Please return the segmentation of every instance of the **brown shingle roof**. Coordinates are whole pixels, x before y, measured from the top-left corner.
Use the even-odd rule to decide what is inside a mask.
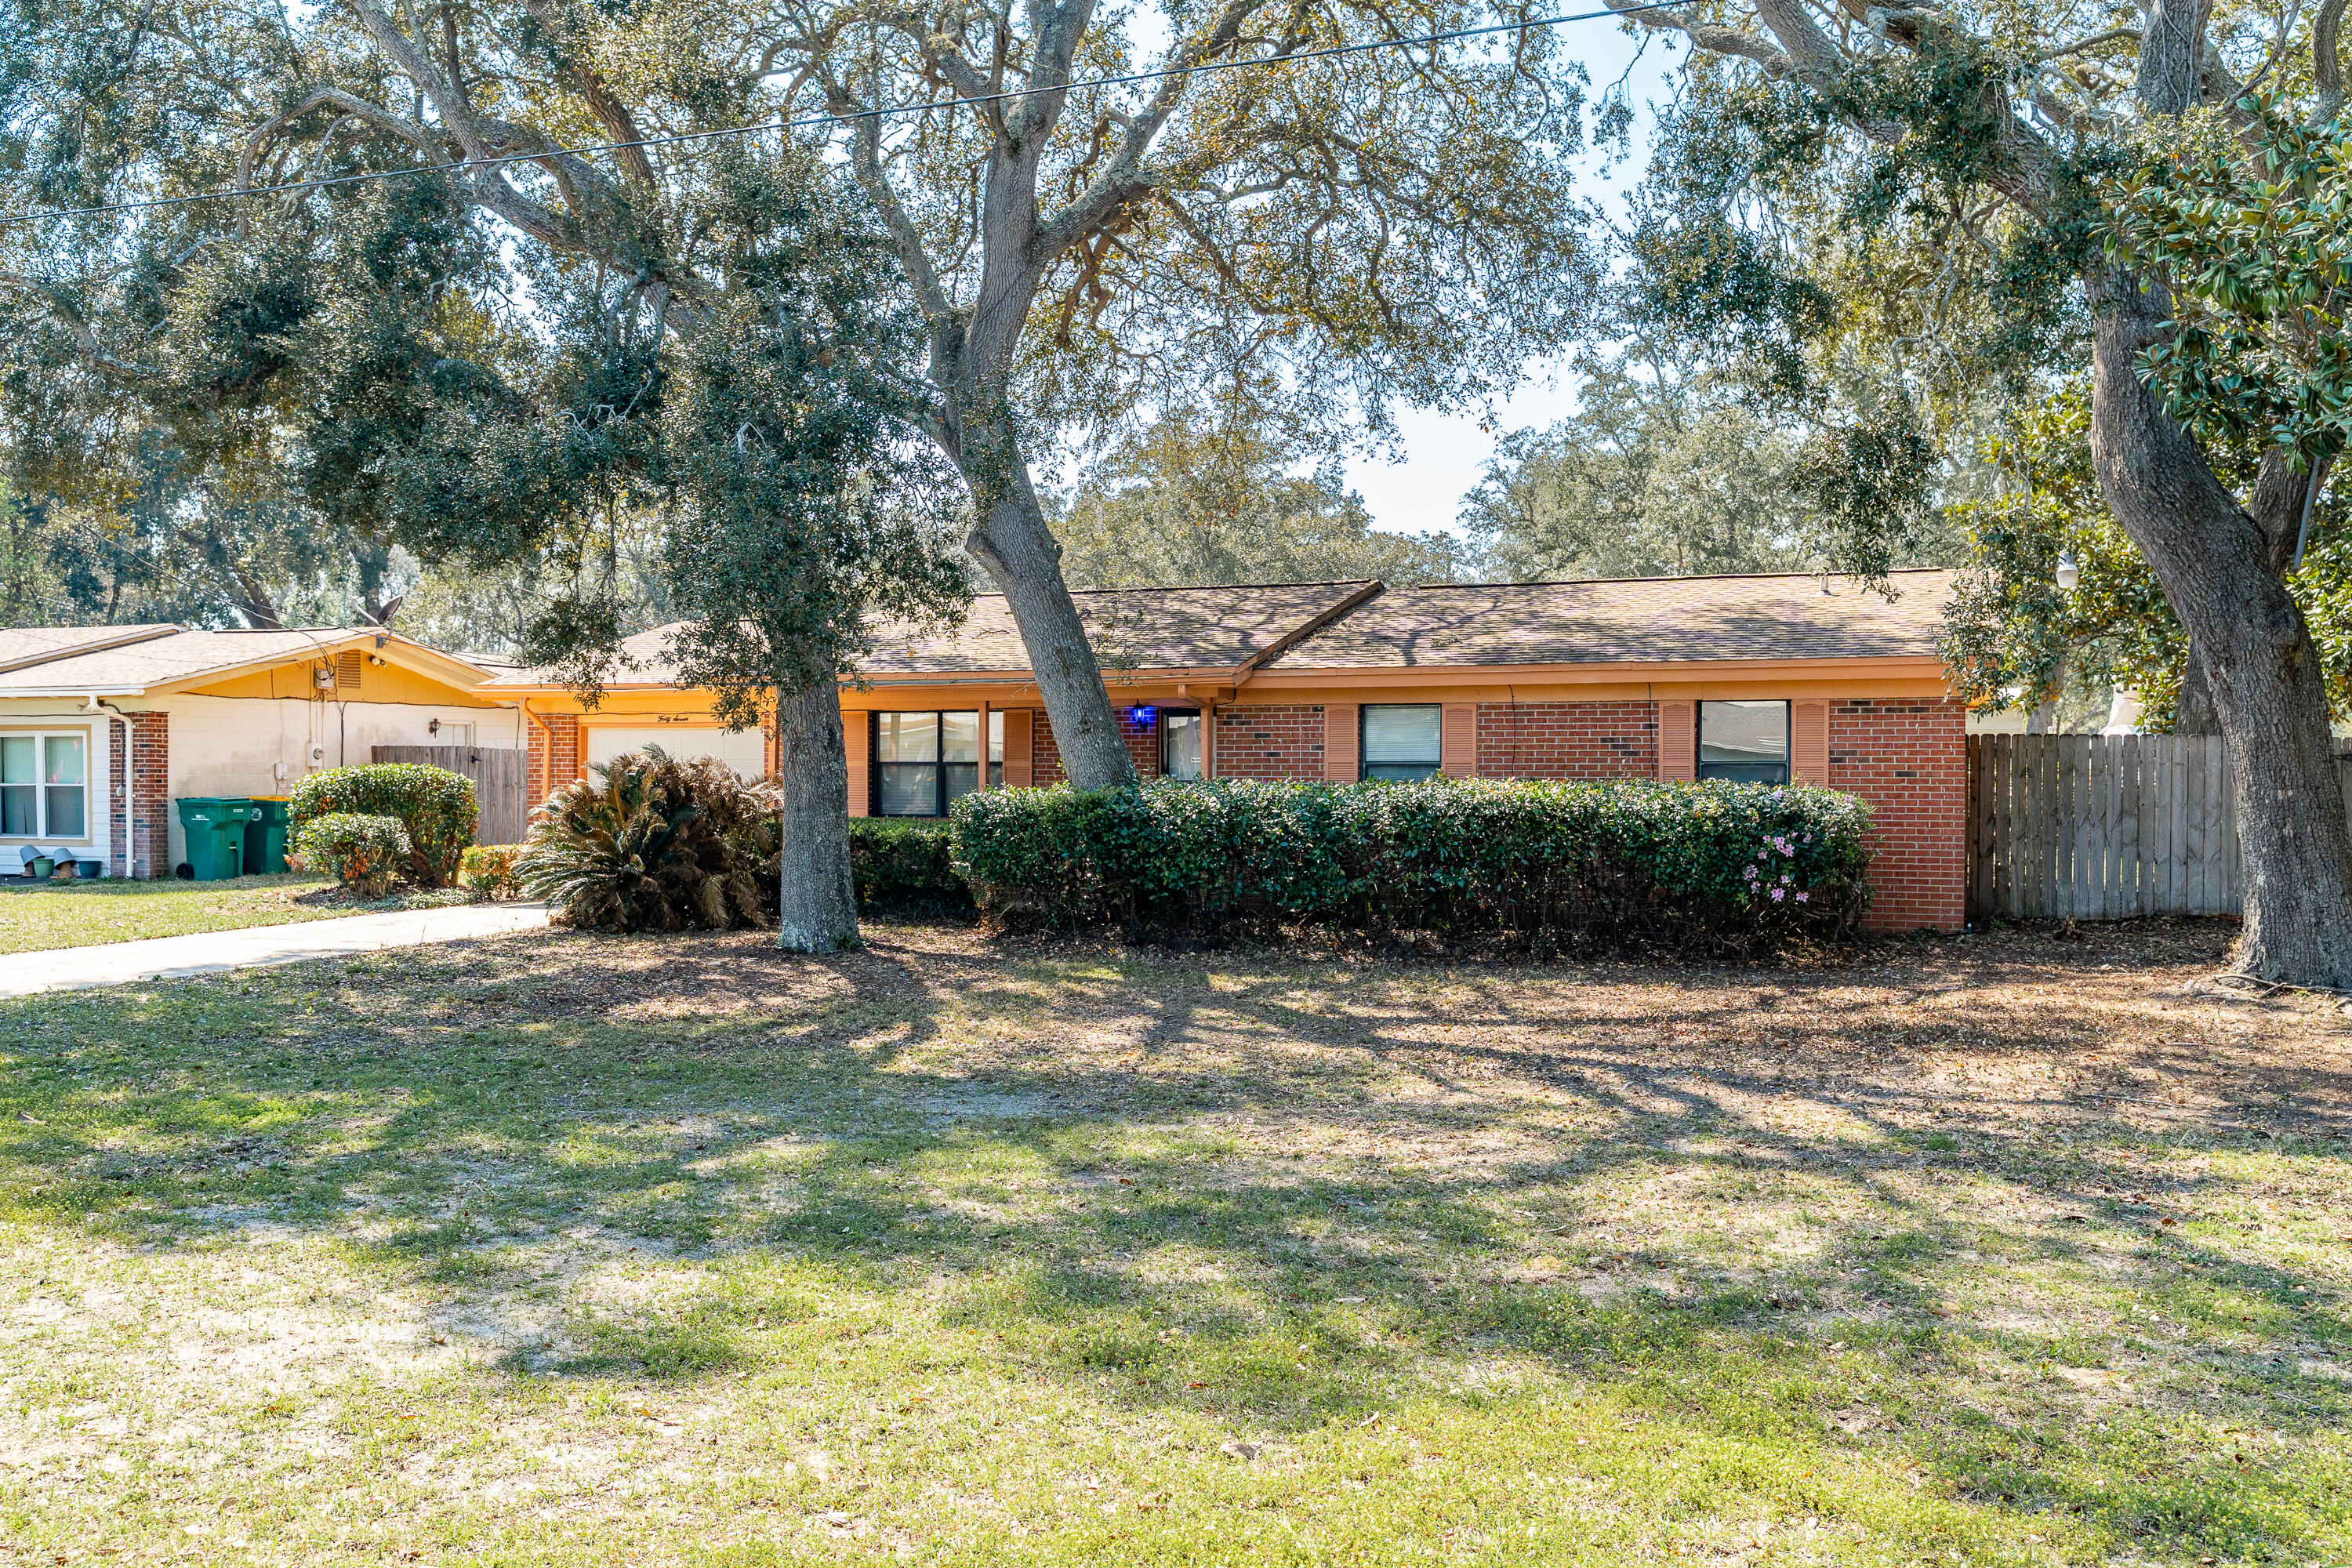
[[[56,660],[70,655],[121,646],[170,635],[180,630],[179,626],[168,623],[71,627],[0,628],[0,673]]]
[[[1371,585],[1365,581],[1327,583],[1090,591],[1072,595],[1101,666],[1107,669],[1231,669],[1304,630]],[[886,632],[879,637],[866,669],[876,675],[1026,670],[1030,665],[1017,628],[1003,595],[977,595],[963,626],[943,634],[900,636]]]
[[[1893,602],[1853,579],[1832,576],[1827,595],[1815,575],[1725,576],[1391,589],[1266,663],[1268,670],[1933,656],[1952,574],[1937,570],[1892,573]]]
[[[1158,589],[1082,591],[1072,595],[1101,665],[1107,669],[1231,669],[1305,629],[1374,584],[1351,582]],[[879,631],[864,670],[877,677],[1026,671],[1030,665],[1016,626],[1002,595],[975,595],[964,622],[946,631],[910,632],[887,627]],[[631,668],[607,683],[614,688],[675,685],[677,667],[669,651],[672,625],[625,638],[619,649]],[[493,688],[547,686],[561,683],[551,670],[532,668],[494,677]]]

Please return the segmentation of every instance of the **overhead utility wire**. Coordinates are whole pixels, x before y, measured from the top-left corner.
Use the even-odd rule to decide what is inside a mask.
[[[662,146],[764,132],[805,129],[937,110],[943,106],[934,100],[892,106],[624,141],[546,149],[257,187],[233,188],[184,195],[0,216],[0,226],[183,206],[210,202],[285,195],[423,174],[495,167],[548,158]],[[1049,93],[1127,85],[1255,67],[1284,66],[1396,47],[1405,47],[1678,7],[1687,0],[1649,0],[1643,4],[1464,28],[1399,39],[1381,39],[1276,57],[1228,59],[1129,74],[1078,79],[1057,85],[1019,88],[980,97],[954,100],[943,107],[981,106]]]

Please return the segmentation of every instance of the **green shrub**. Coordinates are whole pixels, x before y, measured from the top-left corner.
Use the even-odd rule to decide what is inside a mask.
[[[457,875],[462,852],[473,840],[478,805],[473,784],[458,773],[425,764],[375,763],[323,770],[307,776],[295,785],[289,797],[289,834],[298,837],[306,822],[336,813],[389,816],[400,820],[409,842],[408,875],[424,888],[448,886]]]
[[[457,876],[458,885],[487,899],[512,898],[521,890],[515,863],[525,848],[523,845],[476,846],[467,847],[461,855]]]
[[[1409,784],[1149,783],[1138,789],[990,791],[960,798],[952,811],[955,864],[983,908],[1066,928],[1116,922],[1139,934],[1173,935],[1309,924],[1381,933],[1421,931],[1524,945],[1662,940],[1752,950],[1797,931],[1848,930],[1866,905],[1868,807],[1857,798],[1816,788],[1723,784],[1579,783],[1433,780]]]
[[[401,820],[389,816],[336,812],[310,817],[294,833],[295,848],[308,868],[329,871],[342,883],[374,898],[385,897],[397,876],[410,864],[413,847]]]
[[[776,900],[773,873],[780,843],[780,815],[772,785],[748,784],[717,759],[674,760],[656,746],[592,767],[594,776],[561,788],[538,813],[517,868],[524,891],[556,905],[555,920],[578,928],[621,931],[747,927],[768,924]]]
[[[954,868],[950,828],[946,823],[879,817],[850,818],[849,845],[857,900],[861,909],[906,913],[927,913],[971,910],[972,902],[968,888]]]

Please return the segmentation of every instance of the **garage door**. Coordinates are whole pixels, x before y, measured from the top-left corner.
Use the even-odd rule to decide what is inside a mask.
[[[745,778],[756,778],[766,773],[764,735],[758,728],[731,732],[712,727],[659,726],[642,728],[590,728],[587,731],[587,760],[592,763],[604,762],[656,744],[675,758],[715,757],[726,763]]]

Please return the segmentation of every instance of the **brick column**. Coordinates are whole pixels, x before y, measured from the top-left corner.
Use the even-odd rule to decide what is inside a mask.
[[[1871,879],[1877,895],[1864,924],[1881,930],[1958,929],[1965,921],[1966,833],[1966,746],[1964,705],[1954,700],[1858,700],[1832,703],[1829,710],[1828,771],[1830,787],[1859,795],[1872,805],[1874,823]]]
[[[173,807],[169,796],[169,714],[163,712],[132,714],[130,819],[131,837],[131,876],[144,878],[169,878],[175,868],[170,850]]]

